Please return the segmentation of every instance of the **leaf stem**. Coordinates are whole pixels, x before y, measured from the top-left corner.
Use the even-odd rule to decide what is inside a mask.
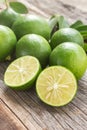
[[[6,7],[9,8],[9,4],[8,0],[5,0]]]

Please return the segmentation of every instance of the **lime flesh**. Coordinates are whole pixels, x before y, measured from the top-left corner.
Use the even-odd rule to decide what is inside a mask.
[[[75,78],[71,71],[70,71],[67,69],[63,67],[59,66],[52,66],[54,67],[49,67],[42,71],[39,76],[36,83],[36,91],[40,99],[47,104],[53,106],[62,106],[68,103],[72,100],[76,93],[77,89],[77,83]]]
[[[34,82],[35,81],[37,76],[39,73],[41,68],[40,67],[39,61],[34,57],[30,56],[24,56],[22,57],[21,57],[12,62],[8,67],[5,73],[4,78],[5,84],[10,87],[14,89],[24,90],[31,87],[31,86]]]

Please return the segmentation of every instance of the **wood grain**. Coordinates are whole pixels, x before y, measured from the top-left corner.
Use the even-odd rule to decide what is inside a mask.
[[[9,63],[0,63],[0,130],[87,130],[87,71],[84,75],[80,81],[79,79],[78,86],[78,91],[76,96],[72,102],[67,105],[63,107],[58,108],[56,107],[51,107],[47,105],[40,101],[36,94],[35,89],[35,87],[34,87],[28,91],[14,91],[5,86],[4,82],[3,81],[3,75],[5,71],[5,70]],[[87,23],[87,12],[78,9],[74,6],[67,4],[64,2],[60,0],[55,0],[52,2],[49,0],[41,0],[43,1],[35,0],[17,0],[15,1],[20,1],[24,3],[28,8],[30,14],[40,15],[48,19],[53,14],[59,14],[63,15],[68,19],[70,23],[78,19],[82,20],[83,22]]]
[[[13,112],[11,112],[6,104],[0,99],[0,130],[27,130],[25,127],[18,118],[17,119]]]

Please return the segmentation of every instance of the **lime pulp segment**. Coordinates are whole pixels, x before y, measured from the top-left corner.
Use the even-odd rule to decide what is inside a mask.
[[[25,87],[27,83],[29,85],[30,82],[33,82],[34,79],[38,73],[40,69],[40,65],[38,60],[34,57],[30,56],[24,56],[22,57],[21,57],[12,62],[8,67],[5,73],[4,78],[5,84],[11,87],[20,87],[24,85]]]
[[[75,78],[73,74],[67,69],[63,67],[59,66],[52,66],[54,67],[49,67],[42,71],[39,76],[36,83],[36,90],[39,97],[42,101],[49,105],[54,106],[62,106],[70,102],[73,98],[76,93],[77,89],[77,83]]]

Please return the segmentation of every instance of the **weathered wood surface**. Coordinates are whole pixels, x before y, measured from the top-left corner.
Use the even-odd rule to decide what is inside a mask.
[[[4,85],[3,79],[3,75],[8,63],[0,63],[0,130],[87,130],[87,72],[85,73],[83,77],[78,83],[78,91],[76,96],[72,102],[65,106],[60,108],[54,107],[55,108],[46,105],[40,101],[36,95],[34,88],[28,91],[20,92],[14,91],[8,88]],[[49,1],[51,0],[41,0],[43,1],[37,0],[19,0],[21,1],[27,5],[31,14],[37,14],[42,16],[48,18],[53,14],[56,13],[61,14],[65,16],[69,19],[70,22],[77,20],[75,19],[80,19],[84,21],[85,22],[87,22],[87,12],[82,12],[84,11],[79,10],[73,6],[70,6],[66,4],[59,0]]]

